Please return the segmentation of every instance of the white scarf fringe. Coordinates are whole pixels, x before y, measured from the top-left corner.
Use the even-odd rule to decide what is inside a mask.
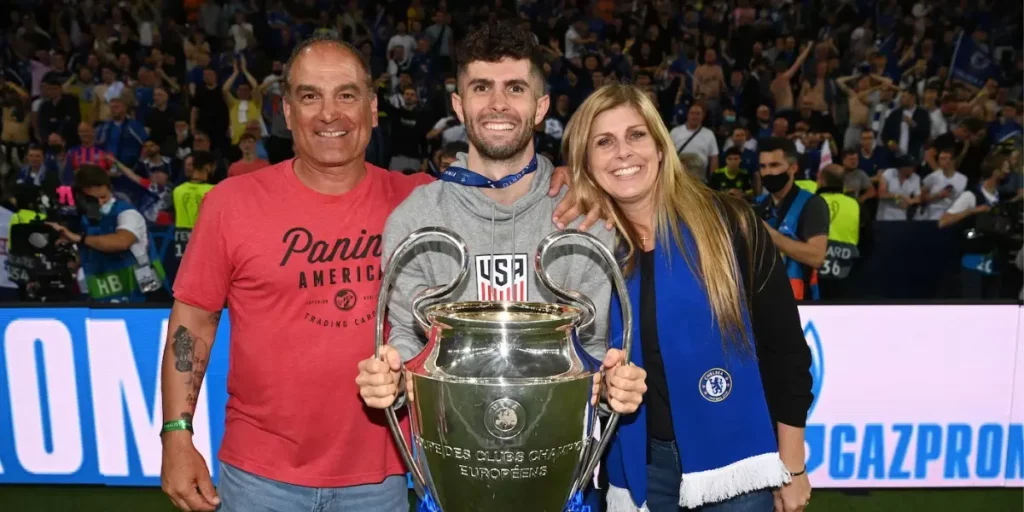
[[[763,489],[780,487],[791,481],[790,475],[780,458],[778,452],[770,452],[740,460],[724,467],[693,473],[683,473],[680,486],[680,506],[686,508],[695,508],[708,503],[717,503],[750,492]]]
[[[641,508],[637,508],[628,490],[628,489],[612,486],[610,484],[606,496],[607,512],[649,512],[645,502]]]
[[[695,473],[684,474],[681,480],[679,507],[694,508],[711,503],[718,503],[743,494],[763,489],[776,488],[791,482],[791,478],[777,452],[771,452],[747,458],[723,467]],[[649,512],[645,502],[639,509],[633,501],[628,489],[613,486],[609,486],[606,498],[607,512]]]

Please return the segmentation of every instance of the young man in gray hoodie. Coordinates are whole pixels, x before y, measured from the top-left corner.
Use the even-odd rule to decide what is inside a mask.
[[[466,242],[471,269],[467,277],[444,301],[508,300],[512,301],[559,302],[552,292],[544,286],[532,265],[540,241],[558,229],[553,219],[560,196],[548,196],[553,169],[552,162],[534,152],[533,127],[545,118],[550,100],[544,92],[539,50],[532,34],[511,23],[501,22],[472,31],[459,47],[458,91],[451,98],[455,113],[465,125],[470,142],[469,154],[460,153],[438,182],[419,187],[389,216],[383,234],[384,257],[391,258],[395,249],[409,234],[423,227],[445,227],[459,234]],[[389,407],[398,397],[402,363],[421,353],[427,339],[413,318],[412,299],[425,288],[448,284],[458,275],[458,257],[450,244],[428,242],[415,247],[410,256],[387,264],[400,265],[390,296],[388,314],[391,330],[380,359],[372,358],[362,361],[356,382],[366,405],[377,408]],[[608,403],[614,411],[627,415],[637,410],[646,389],[644,369],[622,365],[621,350],[606,350],[608,315],[612,285],[610,270],[594,248],[584,242],[558,244],[549,251],[544,264],[553,283],[564,289],[577,291],[593,301],[597,314],[590,327],[578,335],[587,353],[604,363]],[[614,233],[599,225],[587,230],[610,248],[614,245]],[[586,503],[597,500],[597,493],[587,492]]]
[[[549,104],[531,35],[512,25],[500,24],[486,26],[468,35],[460,49],[459,91],[451,96],[454,110],[466,127],[470,143],[469,154],[461,153],[438,181],[416,189],[389,217],[383,235],[383,252],[388,259],[398,244],[416,229],[437,226],[451,229],[466,240],[471,270],[464,282],[443,301],[499,300],[557,302],[556,298],[541,282],[534,269],[533,258],[542,239],[558,229],[551,219],[560,197],[547,196],[554,165],[544,157],[535,153],[532,128],[545,118]],[[391,293],[388,312],[391,329],[388,343],[397,349],[404,362],[420,353],[426,340],[412,315],[411,300],[425,288],[449,283],[458,273],[457,257],[451,245],[429,242],[413,250],[414,256],[404,258]],[[555,246],[546,258],[545,265],[555,284],[588,296],[600,312],[590,328],[580,334],[582,345],[592,356],[603,360],[607,333],[607,315],[612,289],[610,274],[595,250],[583,242],[566,241]],[[611,248],[613,233],[599,225],[588,230]]]

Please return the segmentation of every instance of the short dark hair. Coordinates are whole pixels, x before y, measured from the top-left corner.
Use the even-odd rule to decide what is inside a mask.
[[[776,151],[781,151],[786,159],[791,163],[797,162],[799,158],[795,145],[791,140],[780,137],[770,137],[758,143],[759,153],[770,153]]]
[[[74,189],[81,190],[88,188],[102,186],[111,186],[110,177],[107,171],[97,165],[91,164],[82,164],[74,176]]]
[[[365,61],[360,51],[351,44],[338,37],[327,34],[317,34],[302,41],[296,45],[285,63],[282,76],[283,90],[285,95],[289,94],[291,84],[290,79],[290,73],[295,62],[304,50],[318,44],[331,45],[349,53],[359,64],[364,74],[365,79],[364,83],[369,94],[374,94],[373,79],[369,63]]]
[[[829,164],[823,168],[820,172],[823,181],[822,186],[829,188],[843,188],[845,184],[844,173],[842,168],[835,164]]]
[[[468,153],[469,149],[469,145],[465,142],[461,141],[456,141],[445,144],[442,150],[442,155],[449,158],[456,158],[459,152]]]
[[[520,27],[517,21],[505,19],[492,24],[485,24],[473,29],[459,45],[456,53],[458,61],[457,76],[463,76],[469,64],[477,61],[496,63],[505,58],[517,60],[528,60],[530,64],[530,72],[543,81],[543,58],[533,33]],[[536,91],[538,96],[543,94],[543,90]]]
[[[216,165],[216,158],[210,151],[194,151],[191,156],[193,157],[193,170],[199,169],[200,171],[209,165]]]
[[[729,156],[734,156],[742,158],[742,149],[735,146],[733,146],[726,150],[723,157],[727,159]]]

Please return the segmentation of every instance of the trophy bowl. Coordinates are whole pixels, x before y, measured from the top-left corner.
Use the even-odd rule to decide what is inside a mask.
[[[413,399],[408,401],[411,421],[411,448],[399,427],[395,404],[384,412],[411,474],[419,496],[440,512],[516,511],[564,512],[585,487],[620,416],[612,412],[603,423],[598,421],[599,410],[593,396],[593,379],[602,364],[584,351],[577,334],[595,318],[593,302],[575,292],[557,289],[542,269],[545,250],[563,237],[580,236],[601,248],[611,263],[625,318],[630,319],[628,298],[611,254],[594,236],[573,232],[559,232],[542,241],[536,260],[538,276],[557,296],[573,304],[479,301],[426,304],[427,300],[445,295],[461,282],[468,269],[465,246],[457,235],[441,228],[425,228],[413,233],[394,251],[393,262],[420,239],[429,236],[444,238],[460,249],[462,272],[448,286],[426,289],[413,300],[413,315],[427,334],[427,344],[420,354],[405,363],[406,377],[412,380]],[[378,309],[377,353],[383,345],[383,320],[387,294],[395,273],[391,264],[386,270]],[[624,352],[628,354],[632,322],[625,321]],[[600,423],[607,425],[599,440],[594,434]]]

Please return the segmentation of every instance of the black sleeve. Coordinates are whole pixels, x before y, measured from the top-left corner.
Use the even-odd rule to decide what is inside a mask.
[[[768,409],[773,421],[800,428],[804,428],[809,409],[813,400],[810,350],[805,340],[797,307],[781,256],[763,225],[751,211],[747,222],[751,234],[746,236],[739,230],[734,230],[738,256],[749,300],[749,309],[757,356]]]
[[[799,221],[799,235],[802,242],[819,235],[827,235],[829,231],[830,217],[830,212],[828,204],[820,196],[814,195],[806,203],[801,213]]]

